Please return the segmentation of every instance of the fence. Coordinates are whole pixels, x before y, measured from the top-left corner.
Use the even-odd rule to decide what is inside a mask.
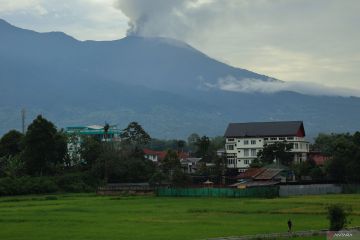
[[[277,185],[272,187],[262,187],[242,189],[228,188],[160,188],[156,189],[156,196],[182,197],[231,197],[235,198],[248,197],[254,197],[273,198],[279,196],[279,191]]]
[[[342,193],[349,194],[359,194],[360,192],[360,185],[354,184],[343,184],[342,187]]]
[[[102,186],[97,189],[97,194],[102,195],[114,195],[131,192],[132,193],[146,193],[153,192],[155,188],[151,187],[148,183],[127,183],[123,184],[119,183],[117,184],[107,184],[106,186]]]
[[[129,184],[108,184],[107,186],[99,187],[97,191],[98,194],[107,195],[119,194],[128,192],[139,193],[146,193],[155,192],[157,196],[189,197],[231,197],[236,198],[249,197],[272,198],[280,196],[281,197],[301,195],[316,195],[327,194],[350,193],[360,193],[360,185],[354,185],[344,184],[344,185],[328,184],[292,185],[269,186],[263,187],[256,187],[243,189],[231,188],[225,188],[221,186],[215,186],[211,188],[200,186],[195,186],[187,188],[163,187],[155,188],[146,183],[135,184],[131,183]]]
[[[279,189],[279,196],[283,197],[284,196],[306,195],[313,195],[330,194],[334,194],[341,193],[342,191],[342,186],[333,184],[312,184],[310,185],[281,185]]]

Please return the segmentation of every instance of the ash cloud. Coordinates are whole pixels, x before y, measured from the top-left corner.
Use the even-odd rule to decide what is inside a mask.
[[[198,26],[205,21],[205,17],[211,12],[209,6],[214,4],[212,0],[116,0],[115,7],[121,10],[129,19],[129,28],[127,32],[128,36],[134,35],[147,37],[156,36],[178,38],[183,38],[188,33],[192,32],[192,30],[198,29]]]

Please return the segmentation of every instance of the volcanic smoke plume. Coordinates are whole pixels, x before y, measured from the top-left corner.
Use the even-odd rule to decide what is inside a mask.
[[[117,0],[116,7],[122,11],[129,19],[129,27],[127,35],[148,36],[157,36],[177,38],[181,37],[183,40],[186,34],[197,28],[199,24],[209,20],[212,13],[214,8],[213,9],[215,3],[211,0]]]

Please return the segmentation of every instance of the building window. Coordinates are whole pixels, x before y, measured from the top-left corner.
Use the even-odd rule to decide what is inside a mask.
[[[256,140],[251,140],[251,144],[254,145],[256,144]]]
[[[264,138],[265,141],[269,139],[268,138]]]
[[[298,143],[294,143],[294,149],[298,149],[299,148],[299,144]]]
[[[234,145],[227,145],[227,150],[234,150]]]
[[[251,156],[256,156],[256,149],[251,149]]]
[[[249,164],[249,160],[244,160],[244,164]]]
[[[249,149],[244,149],[244,156],[247,156],[245,157],[249,156]]]
[[[294,137],[287,137],[287,140],[294,140]]]
[[[244,145],[248,145],[249,143],[249,141],[248,140],[244,140]]]
[[[285,137],[279,137],[279,141],[280,140],[284,141],[285,139]]]
[[[271,137],[270,140],[277,140],[277,138],[275,137]]]
[[[228,138],[229,143],[230,142],[233,142],[234,140],[234,138]]]

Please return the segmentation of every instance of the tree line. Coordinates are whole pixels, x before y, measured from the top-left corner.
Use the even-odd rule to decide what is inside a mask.
[[[33,192],[62,190],[67,191],[76,191],[93,190],[96,186],[110,182],[149,182],[156,185],[165,183],[181,186],[191,183],[200,183],[209,179],[216,183],[223,183],[223,176],[234,176],[238,174],[236,170],[226,168],[226,157],[217,155],[217,150],[223,148],[226,140],[222,137],[211,138],[194,133],[189,136],[187,140],[167,140],[153,139],[137,122],[131,122],[121,133],[119,142],[105,141],[89,136],[82,136],[80,146],[73,155],[68,153],[68,144],[74,136],[69,135],[62,130],[58,130],[54,124],[40,115],[29,125],[25,135],[13,129],[0,138],[0,195]],[[293,163],[290,143],[281,142],[265,146],[263,150],[259,152],[257,159],[252,163],[252,167],[260,167],[273,163],[275,158],[282,164],[292,169],[300,181],[303,176],[310,176],[313,180],[355,183],[360,183],[360,132],[352,134],[319,134],[311,148],[329,156],[324,166],[318,166],[311,160],[299,163]],[[182,152],[189,152],[191,157],[198,157],[202,159],[195,172],[191,176],[183,171],[179,157]],[[156,164],[144,157],[143,148],[149,148],[155,150],[166,151],[166,157]],[[105,136],[109,129],[109,125],[104,125]],[[26,190],[31,187],[31,191]]]
[[[203,167],[199,170],[199,174],[212,174],[223,175],[224,162],[217,157],[216,150],[224,146],[224,141],[222,137],[212,138],[191,134],[187,141],[181,140],[164,140],[152,139],[148,133],[136,122],[130,123],[121,133],[119,142],[107,141],[102,141],[98,138],[87,136],[81,136],[80,148],[75,149],[75,154],[69,154],[68,149],[68,142],[76,141],[77,136],[70,135],[62,130],[58,130],[54,124],[40,115],[29,125],[25,135],[13,129],[1,137],[0,142],[0,196],[2,183],[12,186],[12,181],[17,183],[14,189],[25,182],[38,181],[40,178],[50,180],[45,183],[56,182],[50,187],[42,186],[46,188],[56,189],[61,184],[61,189],[80,191],[87,189],[92,189],[100,184],[104,184],[108,182],[149,182],[153,184],[168,183],[178,185],[183,185],[191,182],[190,176],[182,171],[179,156],[180,152],[191,152],[193,157],[203,157]],[[166,157],[157,164],[145,158],[143,149],[147,147],[156,150],[167,150]],[[207,168],[205,163],[213,163],[217,170]],[[104,125],[105,138],[110,126]],[[36,185],[38,182],[31,185]]]
[[[311,177],[312,180],[319,181],[329,181],[341,183],[360,183],[360,132],[356,132],[353,134],[348,133],[334,134],[327,134],[321,133],[316,137],[314,142],[310,147],[311,150],[320,153],[328,158],[322,166],[317,165],[314,160],[310,158],[306,161],[299,163],[293,162],[294,154],[290,151],[293,147],[291,143],[283,142],[279,142],[265,146],[264,149],[259,152],[256,160],[252,163],[252,167],[261,167],[273,163],[275,158],[280,164],[288,167],[293,170],[297,178],[300,180],[304,177]]]

